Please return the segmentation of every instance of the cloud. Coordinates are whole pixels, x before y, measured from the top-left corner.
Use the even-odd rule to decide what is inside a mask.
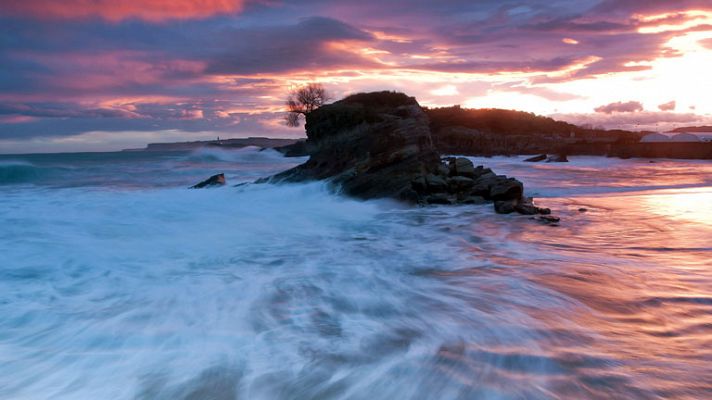
[[[712,38],[707,38],[709,39],[704,39],[699,41],[700,44],[704,47],[708,49],[712,49]]]
[[[557,114],[549,115],[553,118],[569,122],[578,125],[602,126],[608,129],[622,129],[636,131],[646,130],[655,131],[668,131],[681,126],[699,126],[712,124],[712,117],[708,116],[703,116],[691,113],[655,112],[643,111],[636,113],[623,113],[603,114],[599,113],[593,114]]]
[[[627,102],[618,102],[612,103],[595,108],[594,111],[598,113],[610,114],[617,113],[633,113],[643,111],[643,106],[641,102],[635,101],[629,101]]]
[[[662,111],[674,111],[676,107],[676,103],[674,100],[669,102],[661,104],[657,107]]]
[[[217,54],[211,57],[206,72],[213,74],[238,74],[284,72],[296,70],[320,70],[330,68],[346,68],[355,69],[381,66],[378,62],[358,50],[357,42],[369,42],[375,39],[372,34],[335,19],[320,17],[311,17],[302,20],[295,24],[248,29],[224,30],[219,38],[225,47]]]
[[[139,19],[154,22],[176,19],[206,18],[218,14],[236,13],[243,8],[243,0],[60,0],[3,0],[0,15],[5,15],[43,19],[83,19],[97,17],[110,21],[115,22],[127,19]]]

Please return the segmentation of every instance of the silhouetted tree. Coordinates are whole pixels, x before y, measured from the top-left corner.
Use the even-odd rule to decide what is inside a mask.
[[[295,89],[290,92],[286,100],[287,114],[285,118],[287,126],[294,127],[299,126],[300,115],[305,116],[323,105],[331,99],[325,88],[320,83],[310,83],[306,85]]]

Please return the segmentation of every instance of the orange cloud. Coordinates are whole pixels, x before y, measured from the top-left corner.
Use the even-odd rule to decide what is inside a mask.
[[[238,12],[242,9],[244,0],[61,0],[3,0],[0,15],[4,14],[44,19],[79,19],[97,17],[114,22],[132,18],[155,22],[173,19],[182,19],[205,18],[217,14],[225,14]]]

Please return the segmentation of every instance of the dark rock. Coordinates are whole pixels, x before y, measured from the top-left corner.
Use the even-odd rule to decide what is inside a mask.
[[[508,214],[512,213],[516,211],[517,200],[502,200],[494,202],[494,208],[497,213],[502,214]]]
[[[473,164],[469,159],[461,157],[457,157],[454,162],[450,161],[450,176],[461,176],[473,179],[478,177],[475,168]]]
[[[540,155],[534,156],[526,159],[523,161],[528,162],[540,162],[548,159],[546,154],[542,154]]]
[[[516,179],[501,176],[497,176],[497,178],[492,186],[490,187],[489,196],[492,200],[516,200],[520,199],[523,193],[523,184]]]
[[[203,188],[217,186],[221,186],[226,184],[226,180],[224,174],[222,173],[220,174],[214,175],[207,179],[191,187],[193,189]]]
[[[515,210],[519,213],[525,215],[536,215],[540,213],[540,208],[536,206],[530,201],[519,201],[515,206]]]
[[[425,177],[423,176],[419,176],[414,179],[411,183],[412,188],[419,193],[426,193],[428,188],[427,181]]]
[[[427,187],[429,192],[435,193],[446,192],[448,188],[448,184],[446,180],[442,177],[434,174],[430,174],[426,176]]]
[[[488,168],[474,165],[469,159],[462,157],[441,158],[433,143],[428,117],[416,100],[401,93],[380,92],[357,94],[319,108],[306,116],[307,141],[303,144],[310,157],[304,164],[257,182],[298,182],[312,180],[327,180],[342,193],[364,199],[388,197],[419,204],[480,204],[486,199],[498,201],[495,206],[498,212],[523,212],[542,211],[532,204],[521,202],[524,185],[518,180],[494,173]]]
[[[463,176],[455,176],[447,179],[448,188],[450,192],[454,193],[467,191],[474,187],[475,182],[471,179]]]
[[[537,220],[543,223],[550,224],[555,224],[561,221],[559,217],[557,217],[549,215],[542,215],[537,218]]]
[[[521,197],[515,207],[515,210],[519,213],[525,215],[534,215],[541,214],[543,215],[550,214],[550,209],[546,208],[541,208],[535,205],[531,197]]]
[[[555,155],[549,156],[546,162],[569,162],[566,155],[560,154],[562,155]]]
[[[411,188],[405,188],[398,194],[398,199],[410,203],[416,203],[420,202],[420,197],[419,193],[415,190]]]
[[[462,200],[458,199],[458,202],[464,204],[471,204],[476,205],[485,204],[488,202],[484,197],[480,196],[467,196],[462,199]]]
[[[278,147],[274,147],[274,151],[275,150],[281,153],[286,157],[301,157],[309,155],[308,147],[306,141],[307,140],[300,140],[292,144]]]
[[[445,194],[441,193],[436,193],[438,194],[433,194],[429,196],[425,199],[428,204],[433,204],[448,205],[453,203],[451,199]]]
[[[310,180],[327,179],[340,188],[344,194],[366,199],[384,197],[397,198],[405,188],[410,187],[423,195],[430,191],[447,191],[447,182],[438,174],[442,171],[440,157],[433,145],[427,116],[414,99],[401,93],[380,92],[355,95],[322,107],[308,114],[306,121],[307,144],[309,148],[310,158],[306,163],[271,177],[270,182],[289,181],[294,182]],[[423,190],[419,180],[422,175],[426,177],[427,190]]]
[[[583,213],[588,211],[588,209],[583,207],[581,208],[579,208],[578,211]]]

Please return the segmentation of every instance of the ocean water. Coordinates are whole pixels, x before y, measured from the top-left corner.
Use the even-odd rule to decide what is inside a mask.
[[[635,160],[575,157],[568,164],[529,164],[518,158],[472,159],[523,181],[529,194],[562,218],[559,227],[544,226],[526,216],[494,214],[491,205],[409,208],[390,201],[357,201],[332,194],[323,183],[231,186],[292,167],[304,160],[284,158],[275,151],[250,148],[234,151],[205,150],[192,153],[121,153],[0,156],[0,399],[661,399],[712,399],[712,163],[707,161]],[[229,185],[218,189],[188,190],[189,186],[217,172],[225,172]]]

